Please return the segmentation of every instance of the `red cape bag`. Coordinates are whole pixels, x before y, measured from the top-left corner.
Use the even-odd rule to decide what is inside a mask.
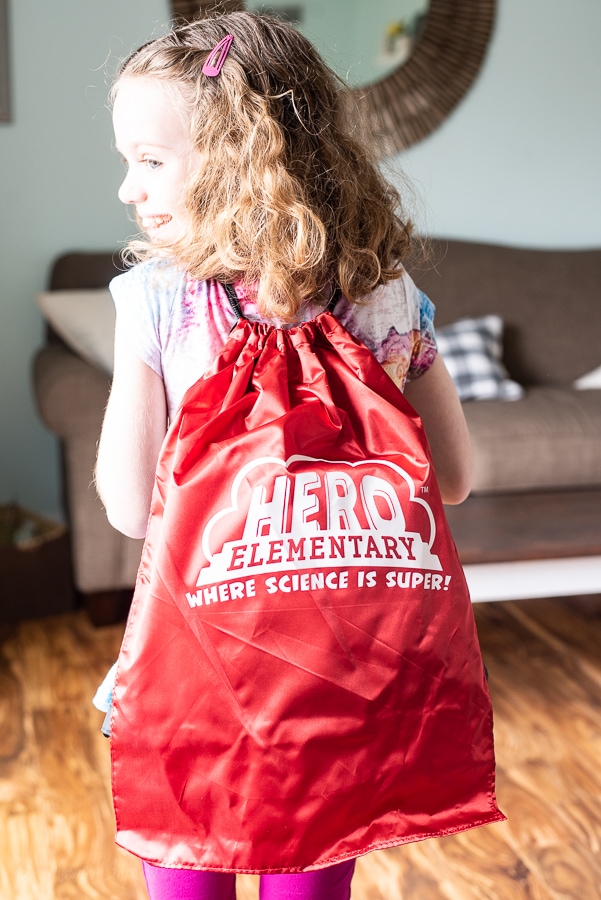
[[[330,312],[290,330],[240,320],[210,372],[188,391],[166,437],[158,465],[148,533],[118,666],[111,726],[112,783],[119,845],[155,865],[241,872],[292,872],[327,866],[375,849],[456,832],[504,818],[495,801],[492,714],[468,590],[448,528],[421,421],[369,350],[351,336]]]

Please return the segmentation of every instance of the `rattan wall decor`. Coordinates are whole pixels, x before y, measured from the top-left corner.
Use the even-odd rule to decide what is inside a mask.
[[[466,94],[480,70],[491,37],[495,15],[495,0],[430,0],[424,28],[407,61],[382,80],[353,91],[366,129],[366,136],[382,156],[389,156],[422,140],[437,128]],[[212,0],[172,0],[173,15],[188,20],[203,11],[210,11],[217,6],[224,11],[244,8],[244,3],[236,0],[224,0],[217,4]]]

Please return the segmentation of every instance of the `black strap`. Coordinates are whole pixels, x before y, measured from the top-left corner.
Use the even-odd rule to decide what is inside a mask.
[[[239,320],[244,318],[235,289],[231,283],[222,283],[230,302],[231,307],[237,318]]]
[[[326,308],[326,312],[333,312],[334,309],[342,295],[342,290],[338,287],[334,291]]]

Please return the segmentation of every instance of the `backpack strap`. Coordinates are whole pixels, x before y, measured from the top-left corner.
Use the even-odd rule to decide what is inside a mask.
[[[340,287],[337,287],[334,291],[327,306],[326,305],[325,311],[329,312],[333,312],[334,309],[342,295],[342,291]]]
[[[231,283],[221,283],[228,297],[232,309],[238,320],[244,319],[244,316],[241,310],[238,298],[235,289]]]

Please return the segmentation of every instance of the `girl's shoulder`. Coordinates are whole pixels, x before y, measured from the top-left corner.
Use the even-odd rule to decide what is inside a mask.
[[[368,297],[354,305],[341,300],[335,311],[345,327],[369,348],[402,391],[407,380],[413,380],[430,367],[436,355],[436,344],[434,330],[434,306],[426,295],[417,287],[408,273],[404,271],[400,277],[378,288]]]
[[[186,278],[185,273],[171,262],[163,259],[149,259],[133,266],[114,278],[109,286],[115,305],[118,323],[122,333],[126,335],[130,345],[137,355],[163,378],[162,354],[171,327],[171,320],[181,305],[181,297],[185,290]]]
[[[428,297],[418,288],[409,274],[404,269],[401,276],[377,288],[372,294],[352,305],[343,299],[336,308],[336,313],[347,328],[375,353],[393,334],[406,335],[422,332],[426,326],[433,322],[435,309]]]
[[[185,274],[183,270],[174,264],[171,260],[151,258],[134,265],[113,279],[110,284],[110,290],[116,300],[129,296],[145,296],[149,300],[153,297],[157,300],[173,299],[185,282]]]

